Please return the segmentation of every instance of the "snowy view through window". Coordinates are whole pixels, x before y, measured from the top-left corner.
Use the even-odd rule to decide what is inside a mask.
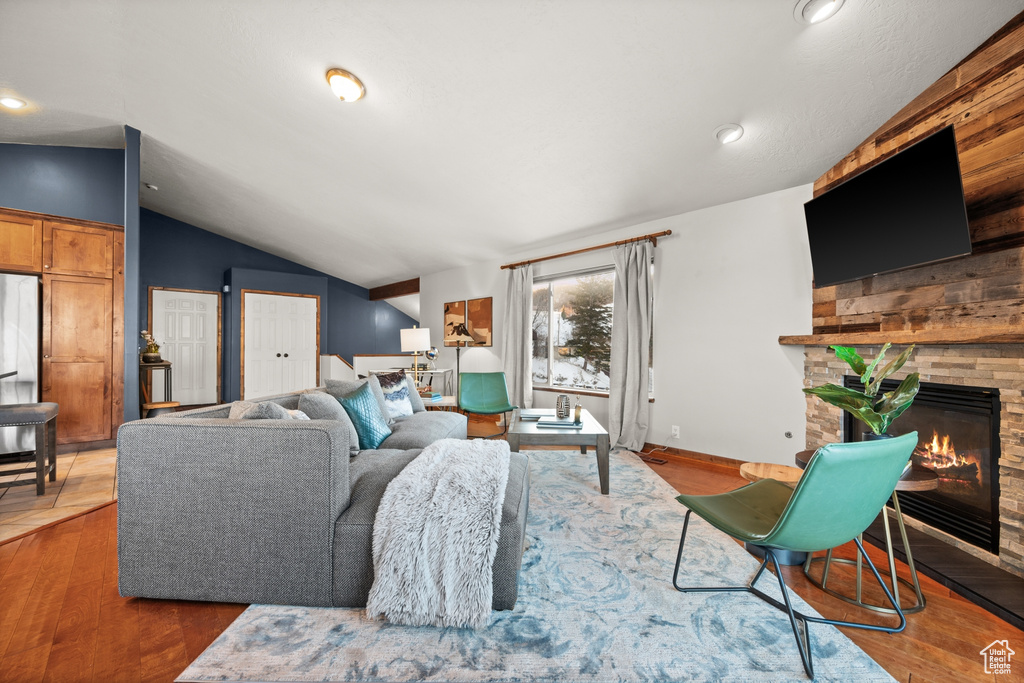
[[[614,271],[570,277],[534,285],[533,293],[533,381],[536,385],[605,391],[609,389],[609,374]]]

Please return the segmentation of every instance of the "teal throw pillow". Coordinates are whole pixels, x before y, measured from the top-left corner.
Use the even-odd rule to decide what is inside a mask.
[[[342,405],[352,421],[358,435],[360,450],[375,449],[392,433],[382,413],[378,402],[368,383],[364,383],[359,389],[349,396],[339,399]]]

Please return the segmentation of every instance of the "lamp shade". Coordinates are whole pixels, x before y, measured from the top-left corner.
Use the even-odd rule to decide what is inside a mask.
[[[427,351],[431,348],[429,328],[416,328],[400,329],[401,345],[402,352],[422,352]]]

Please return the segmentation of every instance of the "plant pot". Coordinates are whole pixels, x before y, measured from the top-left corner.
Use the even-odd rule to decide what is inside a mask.
[[[862,432],[862,441],[871,441],[888,439],[893,437],[893,435],[886,433],[879,435],[873,433],[873,432],[868,431],[866,432]]]
[[[142,361],[145,363],[157,363],[161,362],[161,358],[159,352],[144,352],[142,355]]]

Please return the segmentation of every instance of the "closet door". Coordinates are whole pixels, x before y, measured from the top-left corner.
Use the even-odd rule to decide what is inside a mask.
[[[0,213],[0,270],[33,273],[41,273],[42,257],[42,220],[15,214]]]
[[[111,278],[113,270],[113,235],[110,230],[44,220],[43,231],[43,270],[48,273]]]
[[[242,357],[242,398],[249,399],[315,387],[318,382],[319,334],[319,297],[307,295],[292,295],[242,290],[242,314],[243,322]]]
[[[58,444],[113,439],[111,409],[112,385],[112,283],[111,279],[43,274],[42,401],[59,403],[58,430]]]

